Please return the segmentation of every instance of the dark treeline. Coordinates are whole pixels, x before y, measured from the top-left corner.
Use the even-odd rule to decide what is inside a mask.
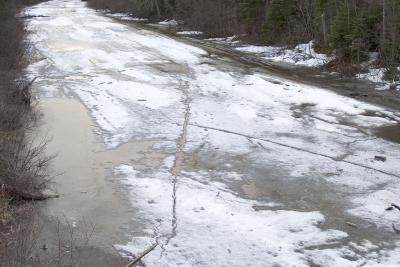
[[[129,12],[137,16],[158,19],[173,18],[184,21],[189,28],[205,32],[209,36],[227,36],[237,34],[245,34],[246,40],[256,43],[274,45],[293,45],[314,40],[319,51],[337,54],[337,59],[333,65],[339,70],[346,73],[352,73],[360,70],[360,63],[368,59],[369,52],[379,52],[380,56],[376,66],[388,68],[387,75],[389,79],[396,78],[400,57],[400,0],[394,0],[89,0],[90,6],[100,9],[109,9],[116,12]]]

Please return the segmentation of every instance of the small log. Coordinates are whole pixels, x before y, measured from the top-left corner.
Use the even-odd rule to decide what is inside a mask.
[[[374,159],[375,161],[379,161],[384,162],[388,159],[387,158],[383,156],[375,156]]]
[[[393,203],[390,205],[394,208],[398,209],[400,212],[400,206],[397,205]]]
[[[58,195],[48,195],[40,193],[32,193],[21,190],[3,185],[0,188],[0,189],[5,195],[7,197],[11,198],[12,200],[23,201],[43,201],[52,198],[57,198],[60,196]]]
[[[355,224],[350,222],[346,222],[347,225],[353,227],[353,228],[357,228],[358,230],[358,226]]]
[[[125,266],[126,267],[131,267],[135,265],[137,263],[145,256],[157,247],[158,244],[156,243],[154,244],[149,248],[137,257],[132,261]]]

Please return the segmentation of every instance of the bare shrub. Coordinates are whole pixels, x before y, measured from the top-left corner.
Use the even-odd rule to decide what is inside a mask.
[[[43,198],[42,191],[46,183],[47,174],[46,168],[50,158],[42,156],[46,141],[37,143],[33,137],[38,117],[32,102],[30,87],[33,81],[29,81],[23,77],[23,68],[25,67],[28,48],[25,41],[25,31],[23,23],[16,16],[23,4],[39,2],[34,0],[24,1],[12,0],[8,1],[0,1],[0,139],[0,262],[7,262],[7,266],[26,266],[20,259],[17,264],[13,260],[17,258],[28,259],[30,249],[32,245],[33,224],[31,218],[32,214],[32,205],[25,202]]]
[[[30,260],[31,264],[37,266],[88,266],[82,263],[85,259],[84,254],[86,253],[85,249],[90,247],[95,230],[95,224],[83,219],[78,222],[72,222],[63,216],[62,218],[47,218],[41,222],[38,228],[41,238],[37,239],[36,250],[34,251]]]
[[[10,212],[10,219],[18,218],[18,223],[8,223],[6,230],[2,229],[0,232],[0,266],[17,267],[29,266],[29,262],[32,260],[32,256],[36,245],[36,238],[38,234],[38,229],[36,221],[34,218],[34,207],[29,203],[28,205],[9,206]]]

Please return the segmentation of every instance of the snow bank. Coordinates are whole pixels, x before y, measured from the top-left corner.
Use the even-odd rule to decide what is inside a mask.
[[[261,46],[247,46],[237,47],[236,49],[240,51],[249,53],[258,54],[263,58],[277,62],[281,62],[293,64],[302,66],[315,67],[323,66],[333,60],[334,58],[329,56],[325,54],[321,54],[317,53],[314,49],[314,44],[312,40],[311,42],[297,45],[294,49],[289,49],[285,47]]]
[[[395,88],[400,89],[400,82],[398,81],[388,81],[384,79],[385,74],[386,70],[385,68],[369,68],[367,73],[361,73],[356,75],[356,78],[361,79],[367,80],[378,84],[376,87],[377,90],[387,90],[393,88]]]
[[[239,38],[241,38],[237,35],[234,35],[229,37],[223,38],[210,38],[205,40],[210,41],[223,44],[232,45],[238,44],[240,43]]]

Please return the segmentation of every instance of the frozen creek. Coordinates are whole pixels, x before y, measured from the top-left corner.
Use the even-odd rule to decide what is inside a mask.
[[[86,7],[84,2],[76,0],[55,0],[35,6],[25,11],[33,17],[26,21],[30,34],[28,38],[36,53],[36,60],[28,67],[28,74],[36,78],[35,87],[40,101],[72,98],[82,103],[96,127],[96,132],[107,150],[111,151],[132,143],[150,146],[134,160],[109,161],[106,167],[130,202],[130,223],[123,231],[129,242],[113,245],[123,255],[135,255],[157,241],[159,246],[142,260],[147,266],[400,266],[400,236],[394,233],[393,224],[400,229],[400,209],[385,210],[393,203],[400,204],[400,145],[374,136],[376,129],[394,126],[400,122],[400,113],[338,95],[329,91],[241,68],[233,62],[156,33],[120,23]],[[376,156],[386,157],[386,161],[376,160]],[[150,160],[156,154],[158,161]],[[104,208],[102,214],[112,211]]]

